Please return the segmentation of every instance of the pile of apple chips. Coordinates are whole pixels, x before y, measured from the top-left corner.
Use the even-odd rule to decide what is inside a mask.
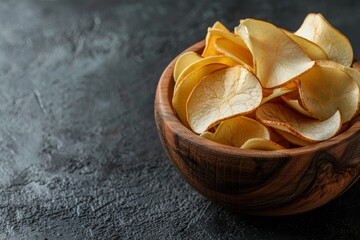
[[[183,124],[202,137],[224,144],[238,147],[243,149],[276,150],[313,144],[329,139],[341,132],[347,124],[358,114],[359,98],[360,72],[351,67],[353,60],[353,51],[350,43],[346,37],[327,22],[321,14],[309,14],[299,29],[293,33],[277,27],[270,23],[253,19],[242,20],[232,33],[218,21],[208,31],[206,38],[206,45],[201,55],[194,52],[186,52],[178,58],[174,70],[175,87],[172,102],[174,110]]]

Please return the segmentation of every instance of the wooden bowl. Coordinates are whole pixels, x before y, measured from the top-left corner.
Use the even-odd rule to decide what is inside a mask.
[[[246,150],[224,145],[208,140],[197,135],[183,125],[179,120],[173,110],[171,101],[173,93],[174,81],[172,75],[175,62],[175,58],[164,71],[159,81],[155,99],[155,118],[160,139],[168,156],[181,174],[190,185],[207,198],[223,206],[246,214],[275,216],[302,213],[319,207],[340,195],[358,179],[360,167],[360,121],[356,120],[348,130],[329,140],[310,146],[271,152],[255,150]],[[186,50],[200,52],[204,46],[203,40]]]

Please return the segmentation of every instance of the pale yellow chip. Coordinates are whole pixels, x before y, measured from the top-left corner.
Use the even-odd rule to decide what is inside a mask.
[[[358,85],[360,88],[360,73],[359,71],[355,69],[350,67],[346,67],[336,62],[328,60],[318,60],[320,61],[316,61],[318,65],[323,66],[339,68],[343,70],[353,78],[353,79]]]
[[[224,38],[236,44],[242,48],[247,49],[249,48],[242,38],[238,35],[234,33],[226,31],[224,31],[217,29],[209,29],[209,31],[210,33],[215,35],[219,37],[220,38]]]
[[[276,129],[276,132],[279,134],[288,141],[292,143],[293,144],[300,146],[308,146],[312,144],[314,144],[313,143],[306,141],[296,136],[291,133],[284,131]]]
[[[210,28],[208,28],[208,32],[205,39],[205,47],[201,56],[203,57],[207,57],[217,55],[219,55],[215,47],[215,40],[221,36],[219,36],[210,32],[211,29],[220,30],[218,31],[226,32],[230,33],[230,31],[222,24],[218,21]]]
[[[202,133],[209,128],[226,119],[240,115],[244,115],[254,110],[260,105],[262,98],[262,88],[256,76],[244,67],[240,65],[219,70],[201,80],[197,86],[193,90],[189,97],[187,104],[187,116],[188,122],[192,130],[197,133]]]
[[[175,64],[173,73],[174,81],[176,82],[181,73],[185,69],[190,65],[195,62],[201,59],[202,59],[197,53],[190,51],[188,52],[183,53],[185,54],[180,55]]]
[[[301,76],[299,90],[302,103],[305,108],[315,117],[320,120],[324,120],[330,118],[338,109],[340,112],[342,117],[343,123],[350,121],[354,116],[358,109],[359,95],[359,88],[356,82],[346,72],[339,68],[322,66],[317,64],[313,69]]]
[[[270,151],[277,150],[281,150],[285,149],[284,147],[276,143],[266,139],[260,138],[254,138],[247,140],[241,147],[241,149],[248,149],[259,150]]]
[[[263,104],[273,99],[288,93],[294,91],[294,89],[284,87],[282,88],[277,88],[273,90],[271,94],[263,98],[261,105],[262,104]]]
[[[309,117],[314,118],[314,116],[300,104],[299,100],[296,100],[284,98],[282,99],[293,109],[297,111],[297,112]]]
[[[304,52],[301,47],[282,31],[275,26],[269,23],[263,21],[251,19],[242,20],[239,26],[235,28],[235,33],[240,35],[252,53],[253,57],[253,66],[256,75],[259,79],[263,87],[268,88],[274,88],[285,84],[312,68],[314,63]]]
[[[316,61],[318,65],[325,66],[339,68],[345,71],[357,84],[360,89],[360,72],[354,68],[348,67],[346,67],[336,62],[328,60],[318,60],[320,61]],[[360,112],[360,108],[358,108],[357,113],[354,115],[358,115]],[[359,95],[359,104],[360,102],[360,93]]]
[[[207,131],[205,133],[204,131],[201,135],[200,133],[200,136],[210,140],[213,141],[215,140],[213,140],[214,136],[214,133]]]
[[[318,45],[313,42],[308,40],[308,39],[295,35],[295,34],[283,29],[282,29],[290,38],[298,44],[311,60],[326,60],[329,58],[328,57],[324,50]]]
[[[282,95],[281,97],[284,102],[294,110],[298,111],[297,112],[309,117],[314,118],[315,118],[302,104],[301,100],[300,99],[300,95],[298,89],[297,90],[297,91],[290,92],[289,94]]]
[[[186,106],[187,101],[191,92],[194,88],[200,81],[204,77],[217,70],[228,66],[221,64],[210,64],[202,67],[190,73],[185,79],[181,81],[176,89],[175,89],[172,101],[172,104],[174,109],[182,123],[189,128],[189,125],[187,121]]]
[[[321,14],[309,13],[300,27],[295,33],[297,35],[305,38],[315,43],[321,47],[326,53],[329,59],[337,62],[345,66],[349,67],[353,60],[353,52],[352,47],[347,37],[334,28]]]
[[[223,38],[218,38],[215,42],[215,46],[218,52],[222,53],[222,54],[231,58],[241,64],[248,67],[251,71],[253,62],[252,56],[250,52],[246,47],[246,49],[235,43],[227,39]]]
[[[337,134],[341,128],[342,124],[341,116],[340,111],[336,111],[333,116],[323,121],[320,121],[306,117],[286,107],[279,104],[270,103],[266,103],[258,108],[256,112],[256,118],[262,123],[273,128],[285,131],[291,133],[296,136],[307,141],[312,142],[316,142],[323,141],[329,139]]]
[[[269,140],[270,138],[270,134],[265,126],[252,119],[242,116],[238,116],[240,117],[235,117],[224,121],[220,123],[215,132],[216,133],[204,132],[201,136],[213,141],[227,145],[238,147],[240,147],[250,139],[259,138]]]
[[[203,58],[191,64],[184,69],[179,76],[175,84],[175,90],[184,78],[185,78],[192,72],[203,67],[204,66],[211,64],[223,64],[229,66],[234,66],[238,65],[238,63],[232,59],[228,57],[219,55],[221,56],[214,56]]]

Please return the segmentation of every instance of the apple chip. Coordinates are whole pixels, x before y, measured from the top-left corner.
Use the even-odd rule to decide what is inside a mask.
[[[314,118],[314,116],[303,106],[301,101],[300,99],[300,95],[298,89],[297,90],[281,96],[282,100],[289,106],[294,110],[306,116]]]
[[[286,30],[282,29],[290,38],[298,44],[311,60],[327,60],[328,58],[327,54],[325,52],[321,47],[305,38],[298,36]]]
[[[277,88],[273,90],[271,94],[263,98],[261,105],[262,104],[263,104],[277,97],[281,96],[290,92],[294,91],[294,89],[290,88],[282,87],[284,88]]]
[[[276,143],[285,148],[290,148],[290,142],[284,138],[279,134],[273,130],[269,128],[268,129],[268,130],[270,134],[270,139],[271,141]]]
[[[356,82],[344,71],[338,68],[322,66],[317,64],[312,70],[301,76],[299,89],[301,101],[304,106],[313,116],[322,121],[329,118],[338,110],[340,111],[342,117],[343,123],[350,121],[357,112],[359,99],[359,88]]]
[[[207,57],[217,55],[219,55],[215,48],[215,43],[216,39],[220,37],[220,36],[210,32],[211,29],[220,30],[218,31],[226,32],[230,32],[225,26],[218,21],[210,28],[208,28],[208,32],[206,36],[205,43],[205,47],[201,56],[203,57]]]
[[[276,143],[266,139],[260,138],[254,138],[247,140],[241,147],[241,149],[245,149],[262,150],[268,151],[277,150],[281,150],[285,149],[284,147]]]
[[[238,63],[232,59],[228,57],[224,56],[213,56],[209,57],[203,58],[195,62],[188,66],[182,71],[177,80],[175,84],[175,90],[177,87],[183,79],[187,77],[190,73],[204,66],[211,64],[223,64],[229,66],[234,66],[238,65]]]
[[[220,64],[210,64],[202,67],[190,73],[185,79],[180,82],[178,86],[175,90],[172,101],[173,107],[179,118],[183,124],[189,127],[187,120],[186,113],[186,104],[190,94],[193,89],[199,82],[203,78],[213,72],[219,69],[227,67],[226,65]]]
[[[209,31],[210,33],[215,35],[219,37],[219,38],[223,38],[228,40],[232,42],[240,47],[249,51],[249,49],[247,45],[242,38],[238,35],[234,33],[228,31],[224,31],[216,29],[209,29]]]
[[[312,144],[313,143],[304,140],[298,137],[297,137],[291,133],[284,131],[276,129],[276,132],[279,134],[288,141],[293,144],[300,146],[308,146]]]
[[[357,84],[360,89],[360,72],[354,68],[348,67],[346,67],[336,62],[327,60],[319,60],[317,61],[316,61],[319,65],[324,66],[339,68],[346,72]],[[358,115],[360,112],[360,108],[358,108],[357,113],[354,115]],[[360,102],[360,93],[358,97],[359,99],[359,104]]]
[[[185,54],[180,55],[175,64],[173,75],[175,82],[176,82],[182,71],[190,65],[195,62],[201,59],[202,59],[197,53],[190,51],[188,52],[183,53]]]
[[[253,62],[252,56],[249,50],[241,47],[241,46],[227,39],[223,38],[218,38],[215,42],[215,46],[218,52],[222,53],[224,55],[229,57],[243,65],[249,68],[249,70],[252,70],[252,66]]]
[[[302,106],[301,105],[299,102],[299,100],[288,99],[284,97],[283,99],[291,108],[304,115],[310,117],[314,118],[314,116]]]
[[[327,60],[320,60],[315,62],[321,66],[330,67],[339,68],[341,69],[351,76],[353,79],[358,85],[360,88],[360,73],[359,71],[355,69],[350,67],[346,67],[336,62]]]
[[[253,67],[256,75],[264,88],[272,88],[283,85],[299,76],[313,67],[314,63],[304,52],[301,47],[283,32],[275,26],[269,23],[263,21],[251,19],[242,20],[239,26],[235,28],[235,33],[241,36],[253,55]]]
[[[318,121],[318,120],[309,118],[297,113],[286,107],[279,104],[267,103],[262,105],[257,109],[256,114],[256,118],[262,123],[267,126],[294,134],[296,136],[304,140],[311,142],[317,142],[326,140],[336,135],[341,128],[342,124],[341,116],[340,111],[336,111],[330,118],[323,121]]]
[[[297,35],[305,38],[315,43],[321,47],[326,53],[329,59],[337,62],[345,66],[349,67],[353,60],[353,51],[350,43],[348,39],[341,33],[337,30],[320,14],[309,13],[300,27],[295,33]]]
[[[190,95],[187,104],[187,118],[190,126],[194,132],[201,133],[223,120],[240,115],[244,115],[254,110],[260,105],[262,98],[262,88],[256,76],[244,67],[240,65],[219,70],[202,79],[199,83],[193,90]]]
[[[265,126],[252,119],[242,116],[238,116],[240,117],[235,117],[224,121],[220,123],[215,132],[216,133],[204,132],[201,136],[213,141],[231,146],[240,147],[250,139],[257,139],[259,138],[269,140],[270,138],[270,134]]]

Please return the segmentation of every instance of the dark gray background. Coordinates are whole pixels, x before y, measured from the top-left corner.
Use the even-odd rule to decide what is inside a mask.
[[[157,82],[165,66],[182,50],[205,37],[207,27],[219,20],[232,29],[240,18],[252,17],[267,20],[287,29],[296,30],[308,12],[322,12],[329,21],[349,37],[356,54],[360,56],[360,1],[273,1],[259,0],[253,1],[127,0],[122,1],[80,0],[0,0],[0,239],[242,239],[360,239],[360,182],[335,201],[313,212],[293,217],[265,218],[242,216],[226,210],[206,200],[183,181],[168,160],[159,142],[153,118],[153,101]]]

